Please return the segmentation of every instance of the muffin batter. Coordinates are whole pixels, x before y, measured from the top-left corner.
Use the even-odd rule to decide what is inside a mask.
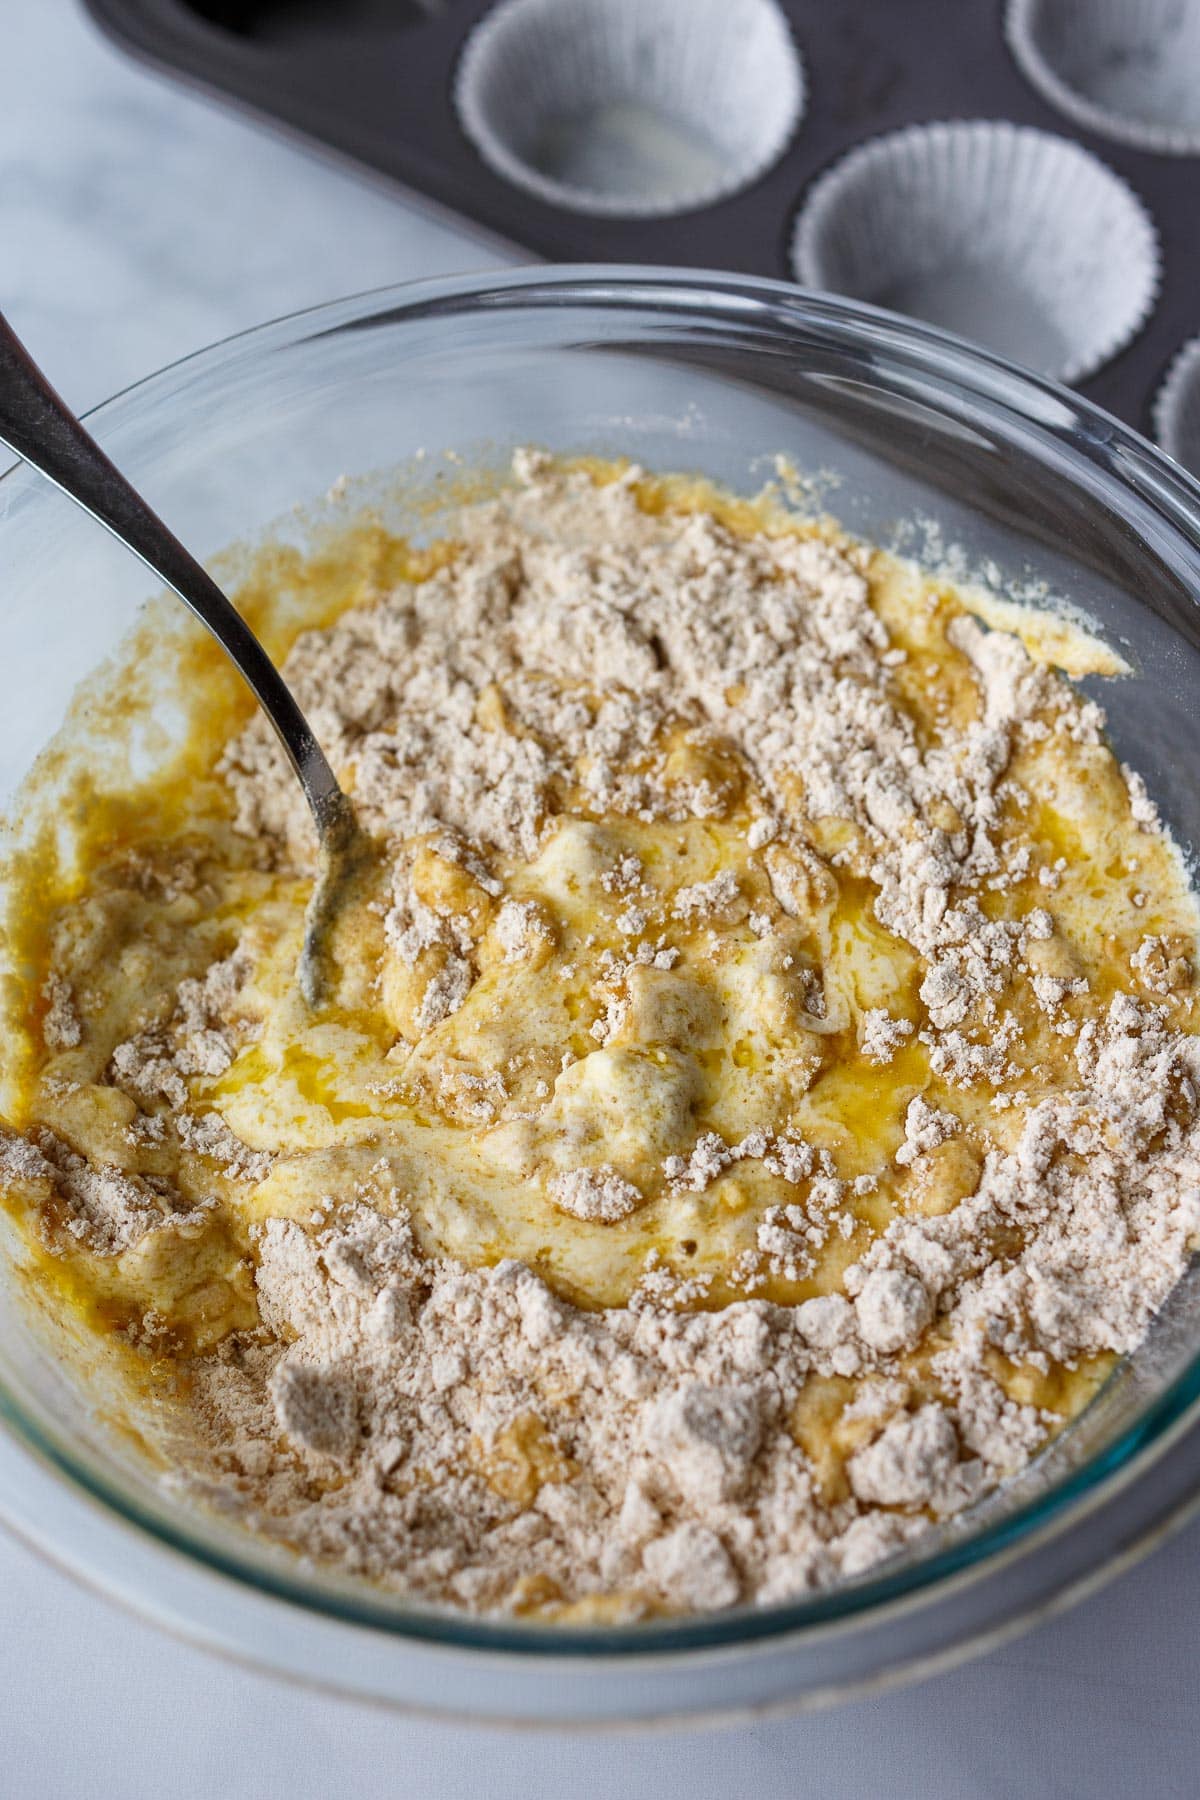
[[[98,817],[83,866],[57,885],[25,864],[8,1013],[27,1051],[8,1087],[0,1171],[56,1279],[159,1385],[174,1421],[173,1456],[193,1487],[305,1552],[438,1603],[592,1619],[779,1599],[862,1571],[1025,1464],[1141,1338],[1200,1232],[1195,904],[1139,779],[1115,763],[1099,711],[1055,671],[1117,673],[1115,658],[1057,620],[993,612],[877,552],[773,512],[625,470],[562,468],[524,453],[511,491],[463,510],[452,541],[417,562],[392,545],[291,648],[285,671],[379,851],[337,925],[329,1002],[310,1015],[293,982],[316,849],[301,793],[259,717],[136,816]]]

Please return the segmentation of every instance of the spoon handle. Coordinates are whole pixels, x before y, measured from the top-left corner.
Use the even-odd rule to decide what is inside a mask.
[[[236,665],[271,722],[300,781],[322,838],[347,805],[334,775],[296,701],[253,632],[220,589],[112,463],[43,375],[5,319],[0,313],[0,441],[47,478],[134,552],[202,621]]]

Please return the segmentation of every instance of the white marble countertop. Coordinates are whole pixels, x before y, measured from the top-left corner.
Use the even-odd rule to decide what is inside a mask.
[[[574,1742],[419,1723],[291,1689],[172,1642],[71,1584],[0,1534],[0,1793],[35,1800],[95,1787],[119,1800],[221,1795],[224,1800],[390,1795],[587,1796],[777,1796],[1008,1797],[1194,1796],[1200,1784],[1200,1725],[1195,1668],[1200,1642],[1200,1526],[1193,1527],[1077,1610],[983,1660],[915,1687],[816,1716],[709,1736],[672,1735]],[[335,295],[407,278],[485,265],[503,252],[353,173],[335,168],[124,61],[67,0],[0,0],[0,303],[71,402],[82,408],[177,356],[249,324]]]

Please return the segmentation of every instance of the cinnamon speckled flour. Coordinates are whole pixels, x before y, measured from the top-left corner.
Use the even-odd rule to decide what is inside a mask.
[[[337,1005],[317,1022],[299,1019],[286,974],[315,844],[301,794],[261,718],[227,747],[220,770],[269,909],[105,1042],[77,966],[54,967],[44,999],[47,1069],[37,1121],[3,1137],[0,1171],[42,1208],[49,1239],[142,1256],[219,1214],[253,1292],[233,1324],[184,1350],[193,1438],[179,1452],[188,1488],[309,1555],[439,1604],[588,1618],[777,1601],[864,1571],[1024,1466],[1143,1335],[1200,1238],[1200,1081],[1193,902],[1143,786],[1117,769],[1098,708],[1010,636],[864,548],[645,502],[636,469],[603,483],[523,453],[513,491],[463,513],[456,552],[430,577],[370,594],[331,627],[299,638],[284,671],[381,851],[378,881],[344,936]],[[49,1079],[102,1093],[116,1124],[97,1150]],[[169,1353],[169,1307],[129,1329]]]

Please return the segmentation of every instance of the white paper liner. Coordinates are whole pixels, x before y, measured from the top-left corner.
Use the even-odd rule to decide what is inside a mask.
[[[1106,137],[1148,150],[1177,155],[1200,154],[1200,0],[1008,0],[1005,25],[1009,46],[1024,75],[1049,103],[1073,122]]]
[[[1165,451],[1191,473],[1200,479],[1200,335],[1185,344],[1175,357],[1155,398],[1152,417],[1155,437]]]
[[[1006,123],[968,122],[911,127],[871,141],[849,154],[815,183],[798,216],[792,244],[792,271],[802,285],[833,290],[919,318],[969,338],[1043,374],[1070,383],[1091,374],[1125,345],[1148,316],[1157,294],[1160,262],[1156,231],[1146,210],[1129,186],[1081,146],[1055,135]]]
[[[630,216],[662,215],[706,205],[753,182],[781,156],[803,113],[804,71],[777,0],[502,0],[469,37],[457,72],[455,100],[461,125],[486,162],[511,182],[545,200],[577,212]]]

